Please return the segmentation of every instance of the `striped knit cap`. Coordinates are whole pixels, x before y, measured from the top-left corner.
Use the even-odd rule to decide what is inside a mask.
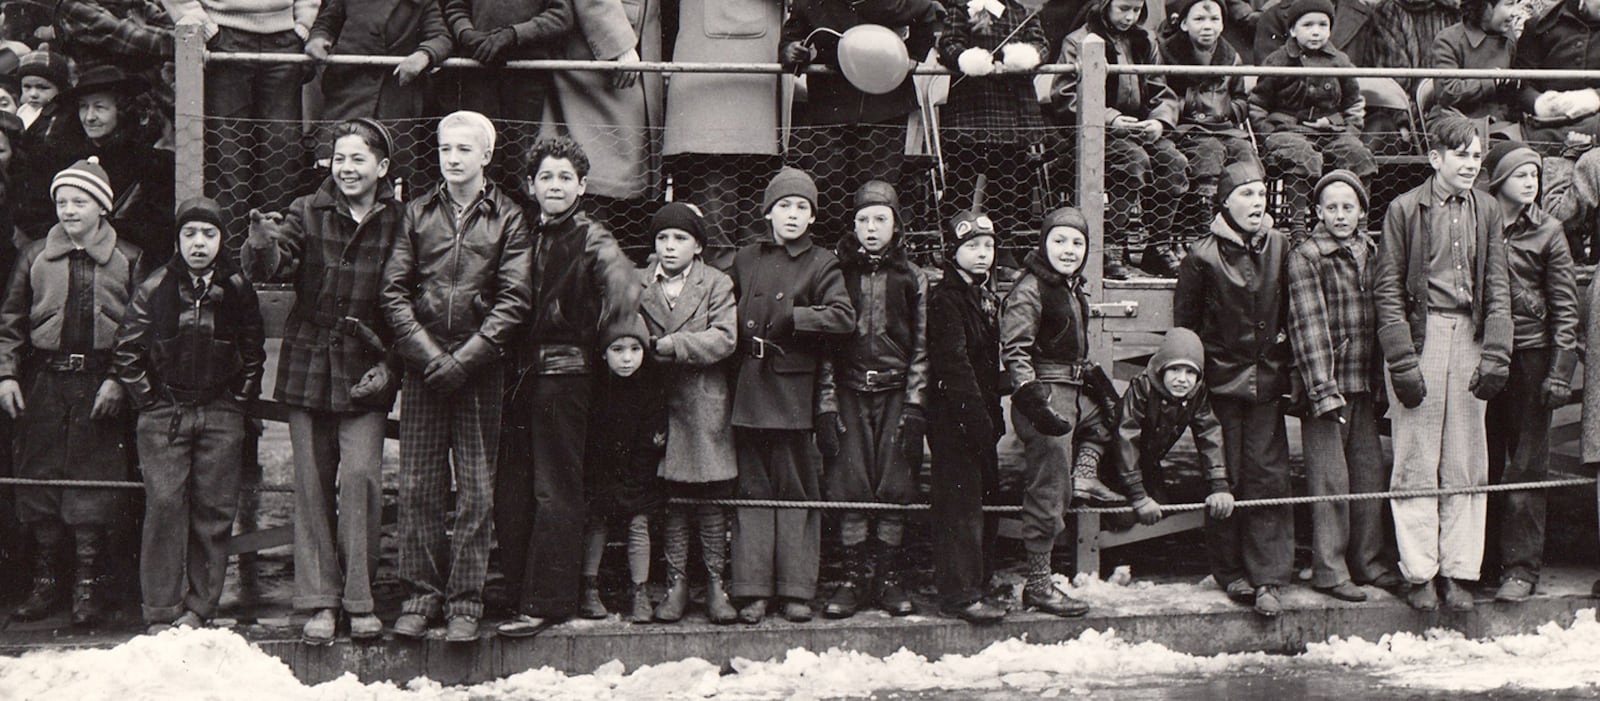
[[[59,188],[67,186],[76,187],[86,192],[107,212],[111,212],[113,208],[114,194],[106,171],[100,166],[98,157],[92,156],[76,163],[55,175],[50,186],[50,195],[53,200]]]

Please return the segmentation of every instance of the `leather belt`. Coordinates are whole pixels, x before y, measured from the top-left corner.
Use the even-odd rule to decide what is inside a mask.
[[[586,374],[592,370],[590,355],[584,347],[572,344],[540,344],[533,349],[534,370],[539,374],[552,375],[575,374]]]
[[[854,390],[871,392],[880,390],[904,388],[907,383],[907,372],[903,369],[871,370],[863,370],[855,368],[843,368],[838,371],[837,381],[841,384]]]
[[[1085,373],[1090,366],[1085,360],[1067,363],[1045,362],[1035,362],[1035,369],[1036,379],[1046,382],[1063,382],[1071,384],[1082,384]]]
[[[55,372],[101,373],[111,368],[112,353],[108,351],[94,351],[87,353],[70,353],[55,351],[41,351],[34,357],[44,369]]]
[[[753,359],[765,359],[769,354],[775,357],[780,357],[786,354],[781,346],[764,338],[753,336],[740,338],[741,350]]]

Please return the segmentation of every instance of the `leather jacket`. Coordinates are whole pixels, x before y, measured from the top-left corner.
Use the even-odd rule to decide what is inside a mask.
[[[258,396],[265,363],[263,322],[256,293],[241,272],[229,264],[218,262],[204,294],[197,298],[188,267],[176,256],[139,285],[118,334],[113,361],[116,377],[129,393],[133,407],[143,409],[165,398],[184,404],[201,404],[230,395],[244,399]]]
[[[1534,206],[1506,225],[1504,240],[1506,247],[1515,349],[1543,348],[1570,353],[1577,352],[1579,321],[1575,264],[1560,221]]]
[[[1285,234],[1267,227],[1246,243],[1219,215],[1213,221],[1210,236],[1197,241],[1179,269],[1174,308],[1174,325],[1193,329],[1203,341],[1206,365],[1204,373],[1211,396],[1244,400],[1258,403],[1275,400],[1290,390],[1291,349],[1288,341],[1286,265],[1289,247]]]

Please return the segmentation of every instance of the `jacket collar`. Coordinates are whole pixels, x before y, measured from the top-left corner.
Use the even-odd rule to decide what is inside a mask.
[[[886,249],[878,256],[871,256],[854,236],[848,235],[842,237],[836,248],[835,252],[843,267],[853,270],[873,270],[891,267],[906,267],[909,263],[907,255],[901,243],[901,234],[896,233]]]
[[[1241,235],[1230,227],[1220,212],[1213,219],[1210,228],[1212,235],[1223,241],[1230,243],[1241,248],[1246,247]]]
[[[1307,56],[1315,56],[1331,58],[1336,57],[1340,54],[1339,50],[1332,45],[1331,40],[1320,49],[1313,51],[1306,50],[1292,36],[1285,39],[1285,49],[1288,56],[1293,59],[1300,60]]]
[[[1172,60],[1163,62],[1179,65],[1197,65],[1228,66],[1233,65],[1236,53],[1225,39],[1219,38],[1206,63],[1201,64],[1192,41],[1182,32],[1177,32],[1167,38],[1162,52]]]
[[[475,201],[469,207],[482,207],[490,214],[494,214],[498,207],[497,191],[494,184],[486,179],[484,188]],[[447,183],[442,183],[428,195],[427,205],[449,209],[452,202]]]
[[[946,260],[943,267],[943,280],[949,284],[956,284],[966,288],[981,287],[987,282],[987,275],[981,276],[974,276],[970,283],[965,274],[953,260]]]
[[[1465,38],[1470,47],[1476,49],[1480,47],[1488,36],[1488,33],[1473,25],[1464,23],[1463,26]]]
[[[1084,281],[1081,274],[1082,266],[1081,262],[1079,269],[1070,275],[1063,275],[1054,268],[1039,249],[1035,248],[1027,252],[1024,257],[1023,264],[1024,268],[1038,277],[1041,281],[1058,285],[1063,285],[1069,288],[1077,288]]]
[[[348,199],[339,190],[333,178],[329,177],[324,180],[312,197],[311,206],[318,209],[336,209],[341,212],[349,213]],[[393,185],[389,181],[380,179],[378,184],[374,206],[374,212],[393,203],[394,199]]]
[[[650,289],[658,286],[657,281],[658,265],[652,267],[647,275],[639,275],[642,291],[640,297],[641,313],[662,327],[663,333],[669,334],[678,331],[690,320],[701,306],[701,301],[710,294],[707,268],[703,261],[695,259],[683,274],[684,284],[679,296],[672,305],[668,305],[662,292],[651,293]]]
[[[1330,256],[1342,250],[1354,257],[1358,250],[1365,249],[1369,251],[1377,245],[1367,236],[1358,231],[1352,234],[1350,238],[1341,240],[1334,236],[1326,226],[1319,222],[1313,230],[1309,239],[1321,256]]]
[[[797,239],[783,243],[781,246],[791,258],[798,258],[814,245],[810,231]],[[768,237],[760,244],[764,247],[781,247],[775,239],[775,235],[769,232]]]
[[[97,265],[105,265],[110,259],[116,245],[117,235],[111,224],[103,219],[98,228],[88,236],[81,247]],[[67,236],[63,227],[58,223],[48,231],[44,248],[41,254],[45,259],[52,260],[61,258],[81,248]]]

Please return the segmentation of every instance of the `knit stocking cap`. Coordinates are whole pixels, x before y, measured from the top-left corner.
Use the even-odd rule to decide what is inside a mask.
[[[114,194],[105,169],[100,166],[98,157],[90,156],[57,173],[52,180],[49,191],[51,198],[55,198],[59,188],[67,186],[76,187],[86,192],[108,213],[113,210]]]

